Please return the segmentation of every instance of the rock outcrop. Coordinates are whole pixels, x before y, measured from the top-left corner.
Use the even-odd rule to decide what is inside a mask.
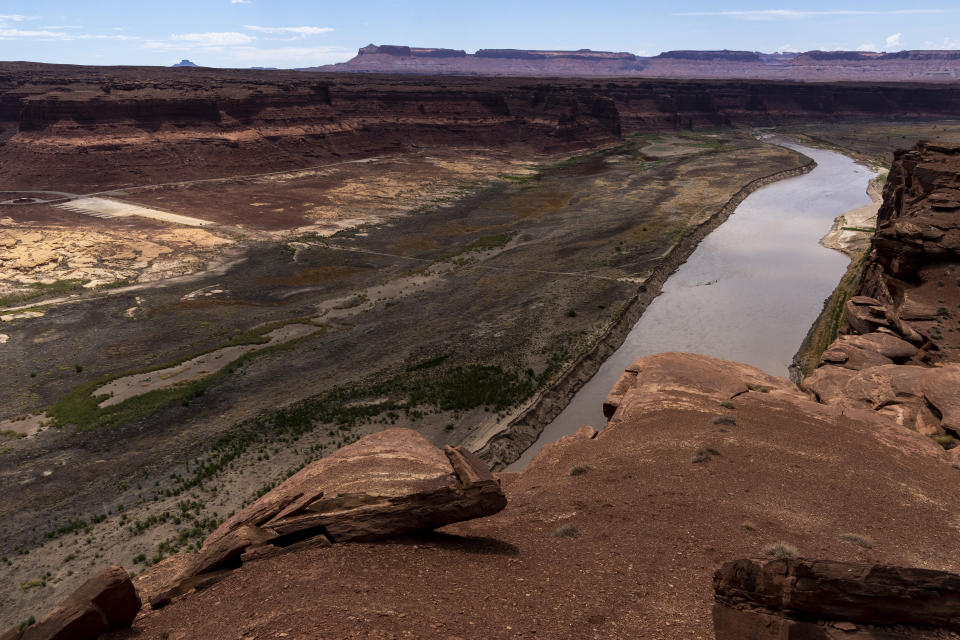
[[[939,571],[884,565],[797,559],[766,561],[744,559],[724,564],[714,575],[715,603],[713,615],[717,640],[777,640],[789,638],[812,640],[839,638],[874,639],[928,639],[954,637],[950,634],[960,631],[960,575]]]
[[[902,426],[939,439],[948,449],[956,445],[960,432],[960,232],[960,149],[920,143],[913,150],[897,152],[884,192],[884,200],[878,215],[878,226],[857,292],[846,304],[844,333],[823,353],[820,367],[801,383],[804,389],[814,394],[820,402],[845,408],[864,409],[888,415]]]
[[[486,466],[471,453],[454,446],[439,450],[413,429],[390,429],[369,436],[309,465],[225,522],[205,540],[199,553],[182,558],[182,566],[173,579],[149,600],[155,608],[241,565],[246,558],[261,557],[286,549],[354,541],[371,541],[419,531],[431,530],[456,522],[493,515],[507,506],[503,491]]]
[[[25,63],[0,64],[0,180],[10,189],[50,189],[81,193],[123,185],[168,182],[170,174],[186,180],[302,168],[429,147],[509,147],[518,153],[557,153],[614,142],[624,134],[647,131],[742,126],[767,126],[826,118],[836,120],[887,117],[953,117],[960,109],[960,88],[950,84],[916,85],[706,80],[702,79],[669,80],[621,77],[601,84],[591,79],[474,78],[206,69],[71,67]],[[422,60],[458,60],[456,56],[434,51]],[[595,59],[598,54],[577,52],[563,60]],[[487,52],[483,60],[499,61],[510,52]]]
[[[128,575],[121,567],[110,567],[89,580],[69,596],[57,607],[36,624],[13,629],[0,636],[0,640],[92,640],[112,631],[130,627],[141,608],[141,600]]]

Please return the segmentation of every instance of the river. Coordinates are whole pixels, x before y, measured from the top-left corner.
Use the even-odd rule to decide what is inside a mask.
[[[618,350],[611,355],[531,447],[507,471],[522,470],[541,447],[588,424],[601,429],[606,423],[601,404],[626,367],[641,356],[670,351],[697,353],[747,363],[777,376],[787,376],[791,360],[849,263],[848,257],[818,244],[838,215],[870,202],[865,189],[875,173],[841,154],[777,139],[777,143],[801,152],[817,161],[817,167],[809,173],[767,185],[747,197],[727,220],[704,239],[683,265],[665,282],[661,294],[650,304]]]

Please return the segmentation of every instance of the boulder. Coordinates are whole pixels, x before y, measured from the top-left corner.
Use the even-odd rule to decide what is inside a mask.
[[[752,366],[689,353],[669,352],[640,358],[627,368],[605,400],[603,406],[604,413],[610,422],[620,420],[624,416],[616,414],[626,398],[633,397],[633,410],[640,411],[646,410],[638,404],[644,397],[664,407],[673,402],[673,397],[691,394],[727,400],[749,392],[771,393],[804,398],[794,385],[784,378],[772,376]]]
[[[850,342],[864,349],[868,349],[893,360],[903,360],[911,358],[918,353],[919,349],[909,342],[891,333],[883,331],[857,336],[848,336]]]
[[[960,432],[960,364],[950,364],[940,367],[886,364],[853,371],[841,365],[827,364],[802,381],[801,388],[814,394],[821,403],[838,406],[843,409],[865,409],[890,416],[899,424],[925,435]]]
[[[744,559],[724,564],[714,575],[715,601],[714,617],[717,640],[737,639],[794,638],[812,639],[840,637],[835,631],[855,633],[862,624],[866,627],[861,634],[852,637],[875,638],[916,638],[941,636],[923,635],[934,629],[953,632],[960,631],[960,575],[939,571],[883,565],[799,559],[765,561]],[[883,627],[894,628],[892,634],[885,635]]]
[[[844,309],[847,322],[856,333],[867,334],[875,331],[881,327],[890,328],[890,323],[885,314],[885,307],[879,300],[864,296],[855,296],[846,302]]]
[[[892,359],[883,355],[877,351],[874,345],[856,340],[862,336],[840,336],[824,353],[821,358],[822,364],[831,364],[853,370],[859,370],[870,367],[893,363]]]
[[[23,630],[13,629],[1,636],[2,640],[20,639],[25,640],[92,640],[112,631],[130,627],[141,608],[141,601],[127,573],[118,565],[106,569],[86,582],[37,623]]]
[[[391,429],[371,435],[311,464],[231,518],[209,536],[199,552],[185,559],[174,576],[162,579],[161,586],[149,600],[154,609],[167,605],[172,599],[215,582],[247,560],[266,557],[276,553],[349,541],[374,540],[435,528],[456,522],[491,515],[506,507],[506,497],[485,464],[469,451],[449,446],[440,451],[417,432],[407,429]]]
[[[379,539],[417,531],[434,529],[454,522],[492,515],[504,508],[506,499],[500,487],[484,463],[471,453],[457,447],[436,448],[417,432],[406,429],[390,429],[366,437],[308,466],[227,521],[207,538],[204,547],[213,546],[239,527],[250,526],[266,530],[275,546],[284,546],[321,534],[332,542]]]

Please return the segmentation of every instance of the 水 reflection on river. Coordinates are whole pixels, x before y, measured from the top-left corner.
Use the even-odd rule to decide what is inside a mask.
[[[727,221],[705,238],[686,262],[665,282],[662,293],[649,305],[620,348],[599,369],[537,440],[509,470],[522,469],[543,445],[575,432],[583,423],[603,428],[602,402],[625,368],[640,356],[669,351],[698,353],[751,364],[775,375],[787,376],[790,361],[847,267],[848,257],[818,244],[838,215],[870,202],[865,189],[875,173],[840,154],[784,141],[777,141],[814,159],[818,165],[812,172],[763,187],[746,198]]]

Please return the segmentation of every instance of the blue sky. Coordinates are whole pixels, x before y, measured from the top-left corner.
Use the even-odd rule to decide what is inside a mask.
[[[0,59],[80,64],[169,65],[185,57],[205,66],[232,67],[268,66],[299,67],[343,61],[353,56],[357,48],[369,43],[458,48],[472,52],[479,48],[576,49],[614,50],[649,55],[672,49],[810,50],[859,49],[882,50],[960,48],[960,6],[955,0],[913,5],[902,0],[857,2],[807,0],[789,6],[757,2],[562,0],[487,0],[478,3],[459,0],[365,0],[358,2],[315,0],[162,0],[158,1],[4,0],[0,4]]]

